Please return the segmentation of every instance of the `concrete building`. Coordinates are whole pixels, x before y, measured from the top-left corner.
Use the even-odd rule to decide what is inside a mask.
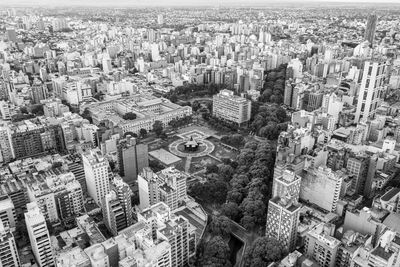
[[[37,175],[28,183],[27,190],[28,199],[32,202],[37,202],[40,209],[47,221],[54,222],[60,220],[65,223],[73,221],[77,215],[84,212],[83,192],[80,183],[76,180],[74,175],[70,172],[57,175],[48,172],[43,175],[41,174]]]
[[[245,98],[239,96],[235,96],[233,92],[234,91],[226,90],[221,90],[219,94],[213,96],[213,116],[229,121],[236,123],[240,125],[250,120],[251,116],[251,101]]]
[[[329,212],[336,212],[337,203],[339,199],[342,194],[342,185],[343,181],[347,176],[341,171],[334,172],[329,168],[320,166],[320,167],[305,170],[302,174],[300,195],[300,199],[312,203]]]
[[[374,42],[376,29],[377,25],[378,19],[376,14],[370,14],[368,18],[367,24],[366,26],[364,39],[370,43],[371,47],[372,47]]]
[[[273,195],[268,204],[268,209],[266,227],[266,236],[280,241],[285,249],[290,252],[294,250],[296,244],[298,223],[300,212],[300,206],[298,203],[301,180],[301,177],[297,175],[293,170],[289,169],[290,170],[284,170],[282,177],[277,177],[274,179],[273,190]]]
[[[0,161],[4,163],[7,163],[11,161],[15,156],[13,147],[12,142],[11,131],[7,124],[5,124],[0,126]]]
[[[88,257],[89,257],[90,261],[92,267],[111,267],[109,260],[109,258],[105,251],[104,247],[100,244],[94,244],[84,250]]]
[[[41,267],[48,267],[55,266],[54,262],[53,247],[52,249],[50,238],[45,219],[39,208],[35,202],[27,204],[27,208],[28,210],[25,214],[25,219],[27,230],[29,236],[31,247],[37,263]]]
[[[0,196],[0,220],[1,220],[4,227],[8,227],[12,232],[15,231],[16,223],[16,214],[14,205],[11,199],[8,195],[2,195],[4,196]]]
[[[149,167],[145,167],[140,175],[138,175],[138,181],[139,195],[140,203],[139,207],[141,211],[159,202],[160,200],[158,181],[158,177]]]
[[[386,74],[386,63],[383,61],[364,61],[363,72],[359,92],[356,111],[355,118],[355,122],[359,122],[361,119],[365,120],[369,118],[374,118],[376,110],[381,105],[383,97],[385,80]]]
[[[291,169],[284,169],[282,175],[274,178],[272,193],[272,197],[289,195],[294,196],[299,196],[300,192],[301,182],[302,181],[300,176],[296,175],[294,171]]]
[[[95,202],[99,205],[101,205],[101,201],[110,190],[109,175],[108,171],[109,165],[107,159],[106,160],[98,149],[94,149],[83,155],[82,156],[83,163],[85,174],[87,188],[89,196],[93,198]]]
[[[159,202],[138,214],[138,218],[139,222],[144,222],[150,226],[152,236],[154,241],[158,239],[167,241],[170,245],[171,251],[171,266],[186,266],[188,263],[190,258],[195,255],[196,241],[195,233],[188,220],[181,215],[171,216],[171,210],[164,202]]]
[[[108,120],[113,123],[121,128],[123,133],[130,132],[135,133],[139,135],[142,128],[149,132],[153,130],[154,121],[161,121],[164,127],[167,127],[169,122],[174,119],[178,119],[183,117],[192,115],[192,111],[191,107],[177,105],[164,98],[157,98],[153,96],[137,94],[130,97],[124,97],[120,99],[93,103],[87,106],[92,116],[94,124],[98,124],[102,121]],[[121,117],[128,112],[136,113],[137,117],[135,120],[125,120]]]
[[[115,191],[111,190],[102,200],[103,220],[105,224],[109,230],[114,236],[117,235],[120,230],[124,229],[128,226],[127,223],[126,214],[120,201],[119,200]]]
[[[300,212],[300,205],[294,202],[290,199],[282,197],[277,196],[269,200],[268,207],[267,219],[266,228],[266,236],[278,240],[286,250],[291,251],[295,249],[297,234],[298,223]]]
[[[75,247],[70,249],[65,250],[61,253],[56,256],[56,266],[59,267],[69,267],[73,266],[80,267],[91,267],[91,263],[89,258],[85,252],[79,247]]]
[[[354,155],[353,153],[348,159],[346,168],[349,172],[350,173],[354,175],[354,177],[352,181],[351,190],[354,193],[359,194],[363,194],[364,192],[365,187],[368,175],[368,171],[370,160],[368,156],[363,154]]]
[[[176,169],[172,167],[164,169],[157,173],[159,178],[159,183],[158,181],[159,186],[160,200],[168,205],[172,211],[178,208],[179,201],[183,200],[187,195],[187,180],[188,176],[187,174]]]
[[[336,262],[336,257],[340,243],[340,241],[333,237],[334,231],[334,225],[326,224],[321,223],[313,228],[306,234],[305,243],[305,254],[309,257],[316,261],[320,266],[329,267],[334,267]]]
[[[179,201],[184,199],[187,195],[187,174],[184,173],[178,170],[173,167],[169,167],[155,174],[150,168],[144,168],[143,172],[139,176],[138,180],[140,204],[140,209],[144,209],[157,203],[161,201],[165,202],[173,211],[178,207]]]
[[[9,227],[4,225],[3,222],[0,222],[0,252],[1,250],[0,257],[0,266],[5,267],[19,267],[21,266],[17,248],[15,240],[13,235],[11,232]]]
[[[48,92],[47,88],[40,80],[36,79],[33,82],[31,89],[31,94],[33,103],[36,104],[40,104],[40,101],[48,98]]]
[[[119,174],[123,177],[125,182],[130,183],[137,181],[138,174],[142,172],[143,168],[148,167],[149,162],[148,157],[148,148],[147,144],[138,143],[136,138],[128,136],[126,138],[119,141],[118,146],[118,156]]]

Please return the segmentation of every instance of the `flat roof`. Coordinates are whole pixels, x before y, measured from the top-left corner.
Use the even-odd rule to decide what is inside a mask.
[[[158,160],[164,164],[168,166],[170,165],[178,162],[182,159],[169,152],[164,149],[160,149],[149,152],[150,156]]]
[[[400,188],[392,188],[392,189],[385,193],[381,198],[381,200],[385,201],[389,201],[400,192]]]

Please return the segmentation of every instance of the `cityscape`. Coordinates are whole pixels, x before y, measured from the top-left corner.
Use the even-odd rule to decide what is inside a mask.
[[[400,1],[326,0],[229,0],[109,1],[14,0],[0,3],[0,267],[360,267],[400,267]]]

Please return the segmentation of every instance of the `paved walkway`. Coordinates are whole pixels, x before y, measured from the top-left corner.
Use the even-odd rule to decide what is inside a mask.
[[[200,148],[202,148],[205,146],[204,150],[197,153],[189,153],[182,151],[178,150],[179,145],[183,144],[187,142],[187,140],[181,139],[175,141],[169,145],[169,151],[177,156],[182,157],[201,157],[209,155],[215,148],[215,145],[211,142],[207,140],[202,139],[198,140],[194,140],[200,144]]]

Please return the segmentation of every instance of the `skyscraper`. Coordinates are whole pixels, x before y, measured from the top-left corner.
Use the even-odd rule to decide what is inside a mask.
[[[266,236],[278,240],[288,252],[295,249],[299,216],[300,206],[298,203],[301,180],[300,176],[296,175],[293,170],[284,170],[282,177],[278,177],[274,179],[273,192],[273,196],[269,201],[266,228]]]
[[[90,197],[92,197],[97,204],[101,206],[102,200],[106,194],[108,194],[110,190],[109,177],[108,169],[109,165],[107,160],[104,158],[99,149],[95,149],[90,151],[82,156],[88,193]]]
[[[162,14],[159,14],[157,18],[157,23],[160,25],[164,24],[164,19]]]
[[[365,61],[362,73],[360,77],[360,86],[357,104],[355,119],[356,123],[363,119],[374,118],[376,110],[381,104],[383,100],[384,86],[385,82],[386,70],[386,61]]]
[[[45,219],[39,208],[35,202],[27,203],[27,210],[28,210],[25,214],[25,220],[28,233],[32,250],[37,262],[40,267],[47,267],[54,266],[54,257],[49,234]]]
[[[119,173],[123,178],[125,182],[130,183],[137,180],[138,173],[141,173],[144,167],[148,167],[149,162],[148,159],[148,146],[145,144],[137,143],[137,139],[128,135],[125,139],[120,140],[118,146],[118,157]]]
[[[368,19],[365,31],[365,37],[364,35],[365,40],[369,42],[372,47],[373,43],[377,24],[377,15],[375,14],[371,14],[368,18]]]

